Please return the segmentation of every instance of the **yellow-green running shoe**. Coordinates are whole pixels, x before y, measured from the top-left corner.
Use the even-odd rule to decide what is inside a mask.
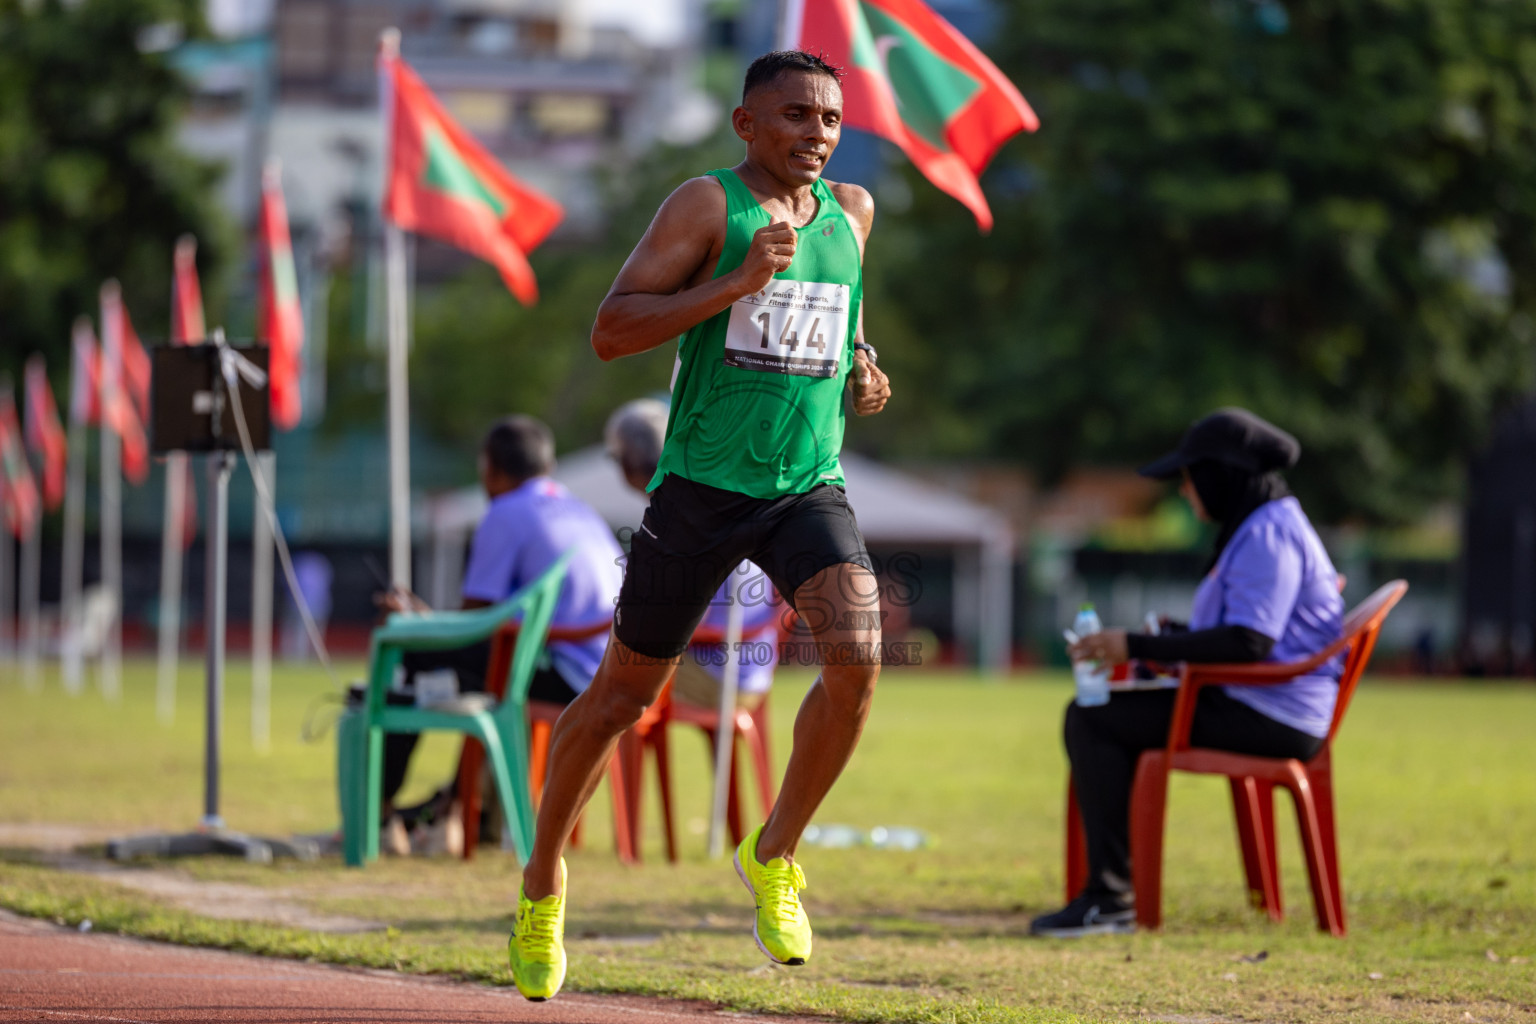
[[[557,995],[566,976],[567,959],[563,946],[565,903],[564,895],[552,895],[537,901],[530,901],[520,890],[518,909],[508,946],[510,964],[516,987],[529,1001],[543,1001]],[[566,883],[566,866],[562,857],[560,865],[562,894]]]
[[[752,894],[756,904],[754,935],[758,946],[770,959],[778,963],[797,966],[804,965],[812,950],[812,929],[797,893],[807,886],[800,865],[776,857],[765,865],[759,862],[755,851],[763,825],[759,827],[743,840],[735,853],[735,867],[743,882]]]

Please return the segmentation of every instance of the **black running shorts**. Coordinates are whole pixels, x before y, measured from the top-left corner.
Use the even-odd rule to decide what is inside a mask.
[[[749,559],[762,568],[781,595],[793,605],[798,588],[824,569],[844,562],[874,570],[843,487],[823,484],[806,493],[761,499],[717,488],[669,473],[653,491],[640,528],[634,533],[615,618],[614,635],[627,647],[647,657],[670,659],[681,655],[723,581],[742,560]]]

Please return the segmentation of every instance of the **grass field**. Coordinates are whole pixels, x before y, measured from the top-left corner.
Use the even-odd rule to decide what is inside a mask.
[[[998,684],[963,675],[887,673],[863,745],[817,820],[858,826],[909,825],[930,833],[935,845],[915,852],[801,849],[818,947],[809,967],[771,970],[750,941],[750,906],[728,863],[704,858],[708,771],[702,739],[675,731],[683,864],[664,865],[650,792],[646,867],[625,869],[612,858],[603,793],[589,816],[586,848],[571,855],[570,988],[712,999],[726,1006],[862,1020],[1503,1021],[1536,1019],[1536,691],[1529,683],[1366,681],[1336,751],[1342,862],[1351,933],[1344,941],[1316,934],[1288,799],[1281,798],[1282,869],[1289,920],[1276,926],[1247,908],[1224,782],[1178,776],[1171,793],[1163,933],[1064,942],[1029,939],[1028,918],[1060,904],[1063,766],[1058,723],[1070,690],[1065,675],[1040,674]],[[503,943],[517,883],[515,862],[493,851],[471,863],[407,858],[351,872],[335,861],[262,867],[213,859],[182,862],[172,868],[202,882],[240,882],[316,912],[360,916],[389,927],[356,935],[326,935],[259,923],[208,919],[87,875],[61,870],[33,851],[12,848],[0,855],[0,904],[22,912],[181,941],[507,982]],[[0,665],[0,821],[185,829],[201,814],[201,699],[196,666],[186,666],[175,725],[155,722],[152,665],[130,664],[121,703],[62,696],[56,682],[29,694]],[[224,813],[232,826],[259,833],[319,832],[336,827],[332,735],[305,743],[300,726],[330,685],[317,671],[281,671],[275,687],[272,752],[252,751],[245,677],[233,668],[226,723]],[[784,674],[774,696],[776,755],[781,766],[805,675]],[[440,738],[423,745],[410,786],[419,795],[446,776],[456,747]]]

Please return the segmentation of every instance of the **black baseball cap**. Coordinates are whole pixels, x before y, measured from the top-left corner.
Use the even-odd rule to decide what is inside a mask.
[[[1176,449],[1139,469],[1141,475],[1156,479],[1168,479],[1178,475],[1182,468],[1203,460],[1215,461],[1257,474],[1292,467],[1300,458],[1301,446],[1293,436],[1246,410],[1234,407],[1221,409],[1199,420],[1188,429]]]

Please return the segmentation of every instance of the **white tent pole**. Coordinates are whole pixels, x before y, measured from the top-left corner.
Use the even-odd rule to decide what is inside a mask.
[[[23,542],[20,579],[20,617],[21,631],[20,640],[23,680],[27,690],[37,690],[41,682],[40,661],[41,634],[40,597],[42,517],[40,513],[35,518]]]
[[[121,689],[121,628],[122,604],[121,526],[121,441],[111,426],[109,413],[113,399],[127,401],[127,397],[118,394],[123,387],[121,301],[116,282],[110,282],[102,287],[101,319],[103,336],[101,378],[100,539],[101,583],[110,603],[110,616],[104,637],[99,670],[100,687],[107,700],[118,700]],[[116,307],[109,316],[109,304]]]
[[[719,721],[716,739],[714,784],[708,848],[710,858],[719,858],[725,853],[724,830],[731,785],[730,768],[735,741],[735,726],[743,618],[741,595],[742,567],[738,565],[730,574],[729,599],[725,637],[725,659],[720,688]]]
[[[64,512],[61,594],[61,672],[64,689],[71,694],[78,694],[83,686],[82,608],[84,529],[87,464],[87,433],[85,425],[74,420],[72,415],[67,438],[67,458],[68,468]],[[85,371],[77,363],[73,372],[77,375]]]
[[[981,563],[978,578],[980,592],[979,615],[979,664],[985,670],[999,674],[1006,673],[1011,666],[1012,601],[1012,543],[1005,533],[999,532],[990,536],[983,542],[980,555]]]
[[[385,217],[384,226],[388,361],[388,429],[390,508],[390,574],[392,583],[406,590],[411,586],[411,538],[409,445],[407,272],[404,233]],[[392,71],[386,66],[398,59],[400,33],[392,28],[381,33],[380,105],[383,126],[382,167],[387,180],[390,163],[391,112],[393,108]]]
[[[169,725],[174,721],[180,651],[183,566],[185,539],[184,533],[186,504],[191,498],[189,491],[190,475],[186,452],[172,452],[167,457],[165,465],[165,500],[162,536],[157,678],[157,715],[162,724]]]
[[[275,485],[275,452],[259,452],[251,468],[260,474],[265,487],[256,487],[253,534],[251,649],[252,677],[251,702],[251,735],[254,748],[263,753],[270,751],[270,703],[273,629],[273,595],[274,573],[270,499]]]

